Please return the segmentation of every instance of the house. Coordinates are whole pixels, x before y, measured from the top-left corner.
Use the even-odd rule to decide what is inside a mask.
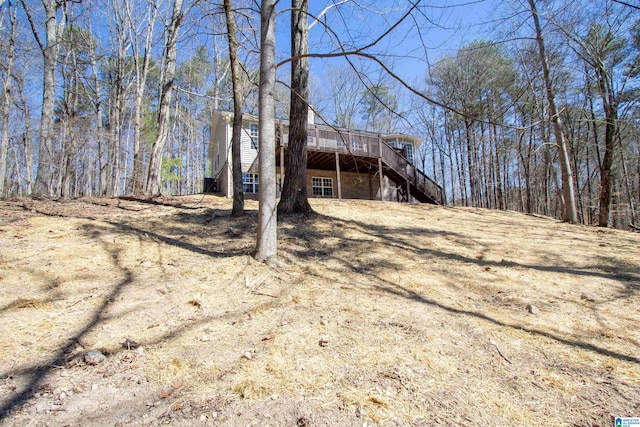
[[[308,152],[307,175],[308,195],[312,197],[401,201],[415,201],[437,204],[445,204],[442,188],[419,170],[414,164],[420,140],[415,137],[399,134],[383,134],[345,129],[340,129],[325,125],[315,124],[313,112],[310,112],[308,126]],[[215,111],[213,115],[208,160],[212,178],[205,179],[205,187],[228,197],[233,197],[231,148],[233,112]],[[257,116],[243,115],[243,128],[241,152],[243,184],[245,195],[257,194],[259,189],[258,166],[259,133]],[[277,144],[276,153],[278,196],[286,173],[285,155],[288,145],[288,121],[279,119],[276,123]]]

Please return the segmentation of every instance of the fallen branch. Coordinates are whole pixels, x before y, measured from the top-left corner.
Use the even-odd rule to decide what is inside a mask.
[[[492,339],[491,340],[490,338],[489,343],[494,346],[501,357],[510,364],[512,364],[512,363],[503,353],[496,342]]]
[[[271,271],[269,273],[252,285],[249,284],[249,278],[245,276],[245,286],[247,287],[246,294],[252,293],[256,293],[256,292],[266,281],[271,275]]]
[[[640,226],[635,225],[631,223],[630,222],[629,227],[632,231],[635,231],[640,232]]]

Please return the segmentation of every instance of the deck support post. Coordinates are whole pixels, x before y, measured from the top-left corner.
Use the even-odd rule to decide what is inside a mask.
[[[339,156],[339,154],[336,150],[335,157],[336,165],[337,183],[337,187],[338,199],[342,201],[342,195],[341,178],[341,174]]]
[[[280,195],[282,192],[282,188],[284,180],[285,160],[285,149],[283,145],[281,145],[280,148],[280,173],[279,175],[280,181],[278,186],[280,190]]]
[[[383,184],[384,186],[383,176],[382,161],[382,157],[379,157],[378,160],[379,179],[380,185],[380,200],[384,202]]]
[[[407,194],[407,203],[410,203],[410,182],[407,178],[406,184]]]

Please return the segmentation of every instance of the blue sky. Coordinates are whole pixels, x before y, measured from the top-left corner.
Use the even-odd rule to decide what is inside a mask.
[[[378,45],[368,52],[381,55],[389,66],[402,77],[411,82],[424,79],[429,62],[433,64],[444,55],[452,54],[460,47],[476,39],[488,37],[486,25],[481,25],[491,20],[497,6],[498,0],[438,0],[436,1],[421,1],[419,10],[414,10],[413,16],[401,24]],[[386,0],[378,1],[361,1],[357,6],[352,2],[343,2],[339,0],[312,1],[310,3],[310,13],[316,16],[330,4],[339,3],[339,7],[334,7],[328,10],[324,18],[329,26],[344,43],[360,46],[365,45],[379,36],[405,13],[410,6],[410,2]],[[321,25],[315,25],[310,32],[310,53],[324,53],[336,49],[328,31]],[[278,20],[278,49],[282,57],[286,57],[289,51],[289,13],[282,13]],[[312,73],[321,74],[326,64],[344,61],[343,59],[311,60]],[[280,4],[283,9],[289,7],[290,3],[286,1]],[[370,7],[366,11],[363,6]]]
[[[405,20],[378,44],[366,52],[376,55],[397,75],[414,88],[420,91],[425,89],[429,66],[434,64],[444,56],[453,55],[460,48],[475,40],[491,38],[491,26],[484,25],[499,16],[498,5],[503,0],[421,0],[419,9],[414,9],[411,17]],[[338,52],[334,37],[339,37],[342,43],[355,47],[365,46],[378,38],[400,19],[411,7],[410,0],[357,0],[309,0],[310,14],[316,16],[330,4],[340,4],[329,10],[323,18],[330,30],[319,24],[312,27],[309,34],[310,53]],[[312,102],[331,121],[333,108],[328,96],[328,85],[326,79],[327,67],[346,62],[345,58],[319,59],[313,57],[310,62]],[[278,5],[281,12],[277,21],[277,47],[279,61],[290,57],[290,14],[287,10],[290,6],[290,1],[284,0]],[[370,84],[377,83],[381,77],[388,85],[394,83],[373,61],[355,58],[356,66],[364,68]],[[400,110],[411,108],[410,91],[396,86]],[[279,75],[286,81],[291,66],[285,64],[279,71]],[[401,127],[409,126],[408,122],[402,120]]]

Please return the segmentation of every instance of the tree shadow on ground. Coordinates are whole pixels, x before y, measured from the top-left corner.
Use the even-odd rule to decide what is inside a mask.
[[[613,280],[626,283],[630,281],[640,281],[640,266],[626,267],[624,271],[619,270],[615,264],[615,260],[608,259],[606,264],[602,258],[601,263],[588,268],[579,268],[559,265],[559,261],[550,259],[550,262],[557,262],[557,265],[540,265],[521,263],[507,260],[495,261],[480,259],[417,245],[415,240],[392,236],[404,235],[413,237],[448,236],[460,239],[457,243],[464,244],[468,237],[458,233],[426,230],[422,228],[416,228],[400,226],[373,225],[353,220],[344,220],[329,216],[319,215],[317,220],[332,223],[336,237],[340,237],[346,240],[351,240],[344,236],[344,232],[352,227],[356,231],[383,241],[387,245],[401,251],[409,251],[426,259],[444,259],[465,264],[472,264],[481,267],[506,267],[545,272],[568,274],[583,277],[595,277]],[[637,290],[638,286],[631,284],[630,289]]]
[[[222,250],[218,251],[204,248],[204,247],[186,242],[184,240],[167,236],[158,232],[154,232],[149,230],[118,222],[112,221],[105,221],[105,223],[110,225],[120,232],[131,234],[146,238],[150,238],[168,245],[178,247],[191,252],[216,258],[225,258],[246,255],[246,251],[238,249],[232,250]],[[104,230],[112,231],[108,228],[104,227]],[[90,228],[95,229],[95,225]]]
[[[170,199],[166,200],[162,198],[150,198],[130,196],[121,196],[117,198],[120,200],[130,201],[138,203],[142,203],[157,206],[162,206],[188,210],[195,210],[200,209],[200,207],[186,206],[181,202],[179,201],[172,202]]]
[[[499,320],[478,311],[457,308],[426,297],[399,284],[381,277],[377,272],[382,269],[402,268],[393,260],[386,260],[375,265],[362,265],[354,262],[354,248],[376,241],[398,251],[409,252],[426,261],[440,259],[481,266],[498,266],[570,274],[582,277],[598,277],[620,281],[638,280],[637,268],[630,268],[624,272],[594,271],[597,266],[586,269],[553,265],[534,265],[512,262],[496,262],[477,259],[420,245],[415,239],[434,237],[453,237],[463,244],[467,237],[462,234],[407,226],[374,225],[352,220],[344,220],[331,216],[317,214],[307,221],[290,221],[281,225],[279,230],[280,236],[284,241],[282,248],[301,261],[311,257],[326,265],[330,261],[337,263],[345,270],[371,281],[375,279],[374,287],[390,295],[440,309],[456,315],[472,317],[503,327],[538,335],[565,345],[632,363],[640,363],[637,357],[613,351],[590,343],[563,337],[555,333]],[[0,406],[0,421],[8,416],[11,411],[27,401],[46,376],[57,366],[65,365],[68,355],[81,339],[107,318],[105,313],[111,303],[134,279],[134,273],[123,266],[119,249],[105,244],[105,249],[109,252],[114,266],[122,273],[123,277],[113,288],[83,328],[51,357],[45,365],[26,368],[20,371],[29,377],[28,383]],[[166,235],[176,232],[184,233],[178,226],[185,223],[202,224],[213,214],[220,218],[228,218],[228,210],[208,210],[191,216],[175,215],[164,222],[160,229],[156,231],[112,220],[102,221],[105,225],[91,224],[85,231],[90,235],[98,226],[110,232],[114,229],[122,233],[148,238],[195,253],[215,258],[222,258],[246,255],[246,250],[234,249],[214,250]],[[238,316],[256,307],[247,307],[237,311],[213,316],[204,316],[200,319],[181,325],[162,335],[141,344],[150,345],[171,340],[193,328],[216,319]],[[240,219],[228,219],[247,231],[252,230],[254,220],[250,214]],[[639,290],[637,284],[627,284],[629,296]],[[281,303],[278,298],[260,305],[266,308]],[[346,234],[352,230],[364,237],[350,237]],[[297,245],[292,251],[286,240],[290,240]],[[331,230],[328,236],[322,225]],[[335,241],[327,242],[327,237],[333,237]],[[220,234],[229,230],[218,230]],[[601,260],[611,263],[615,260]]]
[[[627,362],[640,363],[640,359],[634,356],[618,352],[583,341],[563,337],[556,333],[513,323],[506,322],[477,311],[456,308],[426,297],[399,284],[380,277],[375,270],[379,265],[368,268],[357,263],[353,253],[353,247],[369,241],[366,237],[360,238],[352,238],[345,235],[349,230],[374,238],[386,246],[401,251],[407,251],[429,260],[442,259],[460,263],[481,266],[507,267],[573,275],[581,277],[600,277],[624,283],[629,291],[628,295],[639,290],[637,285],[629,285],[628,281],[640,279],[636,268],[630,268],[630,272],[607,271],[609,266],[597,266],[586,269],[553,265],[536,265],[513,262],[499,262],[480,260],[453,253],[436,250],[420,246],[412,239],[417,236],[428,237],[432,235],[456,235],[456,233],[436,232],[432,233],[421,228],[401,227],[382,225],[374,225],[352,220],[344,220],[329,216],[318,215],[315,221],[327,223],[332,230],[331,235],[340,239],[330,245],[320,240],[327,236],[317,230],[318,224],[310,223],[284,231],[290,237],[302,237],[307,248],[294,251],[295,255],[302,259],[313,257],[326,266],[330,260],[342,266],[345,270],[365,277],[368,281],[377,280],[376,288],[392,295],[441,309],[454,314],[477,318],[499,326],[522,331],[550,339],[565,345],[585,350]],[[390,264],[385,267],[398,268]],[[604,271],[594,271],[593,268]],[[320,252],[317,247],[323,248]]]
[[[101,324],[114,319],[114,315],[108,313],[110,308],[127,287],[135,282],[135,272],[124,266],[122,249],[117,247],[116,240],[102,239],[102,244],[116,271],[120,272],[123,276],[103,298],[101,304],[94,309],[89,321],[84,324],[76,334],[68,339],[67,343],[56,350],[44,363],[25,365],[7,372],[0,373],[1,378],[16,376],[26,377],[26,383],[5,399],[0,400],[0,421],[10,416],[12,412],[28,401],[54,370],[66,365],[78,355],[73,352],[81,341]],[[224,227],[217,231],[222,235],[239,241],[235,248],[217,250],[190,243],[182,239],[169,236],[165,232],[185,232],[178,226],[182,223],[200,223],[212,214],[205,211],[189,219],[180,213],[169,217],[169,221],[162,221],[158,231],[151,231],[152,224],[146,223],[150,227],[144,228],[113,220],[102,220],[80,225],[80,228],[87,237],[95,240],[114,232],[137,237],[142,240],[151,240],[212,258],[227,258],[247,255],[247,250],[236,247],[244,245],[242,239],[237,236],[228,236],[229,231]],[[292,290],[283,288],[283,295],[272,296],[268,301],[215,315],[207,316],[193,317],[151,340],[139,340],[140,345],[149,346],[173,340],[193,329],[215,320],[233,319],[255,310],[265,310],[279,304],[280,297]],[[237,219],[229,217],[229,212],[222,210],[215,210],[216,215],[239,229],[251,229],[253,220],[248,215]],[[115,354],[122,347],[116,346],[112,348],[103,348],[106,354]],[[115,318],[131,314],[131,310],[118,313]],[[69,217],[69,215],[46,213],[41,214],[50,216]],[[0,309],[9,310],[15,306],[15,301]],[[198,236],[197,231],[191,231],[192,236]]]
[[[111,301],[117,297],[125,287],[133,282],[133,273],[129,270],[121,265],[120,256],[120,250],[105,248],[109,251],[113,264],[125,276],[113,288],[111,292],[104,299],[103,303],[96,309],[91,318],[78,333],[69,339],[67,344],[62,347],[43,365],[34,367],[30,369],[23,370],[23,374],[27,374],[29,378],[25,386],[13,396],[0,406],[0,421],[8,416],[12,410],[24,403],[32,396],[34,392],[48,374],[57,367],[62,366],[68,362],[68,356],[76,346],[78,342],[98,325],[101,323],[104,314],[109,306]]]

